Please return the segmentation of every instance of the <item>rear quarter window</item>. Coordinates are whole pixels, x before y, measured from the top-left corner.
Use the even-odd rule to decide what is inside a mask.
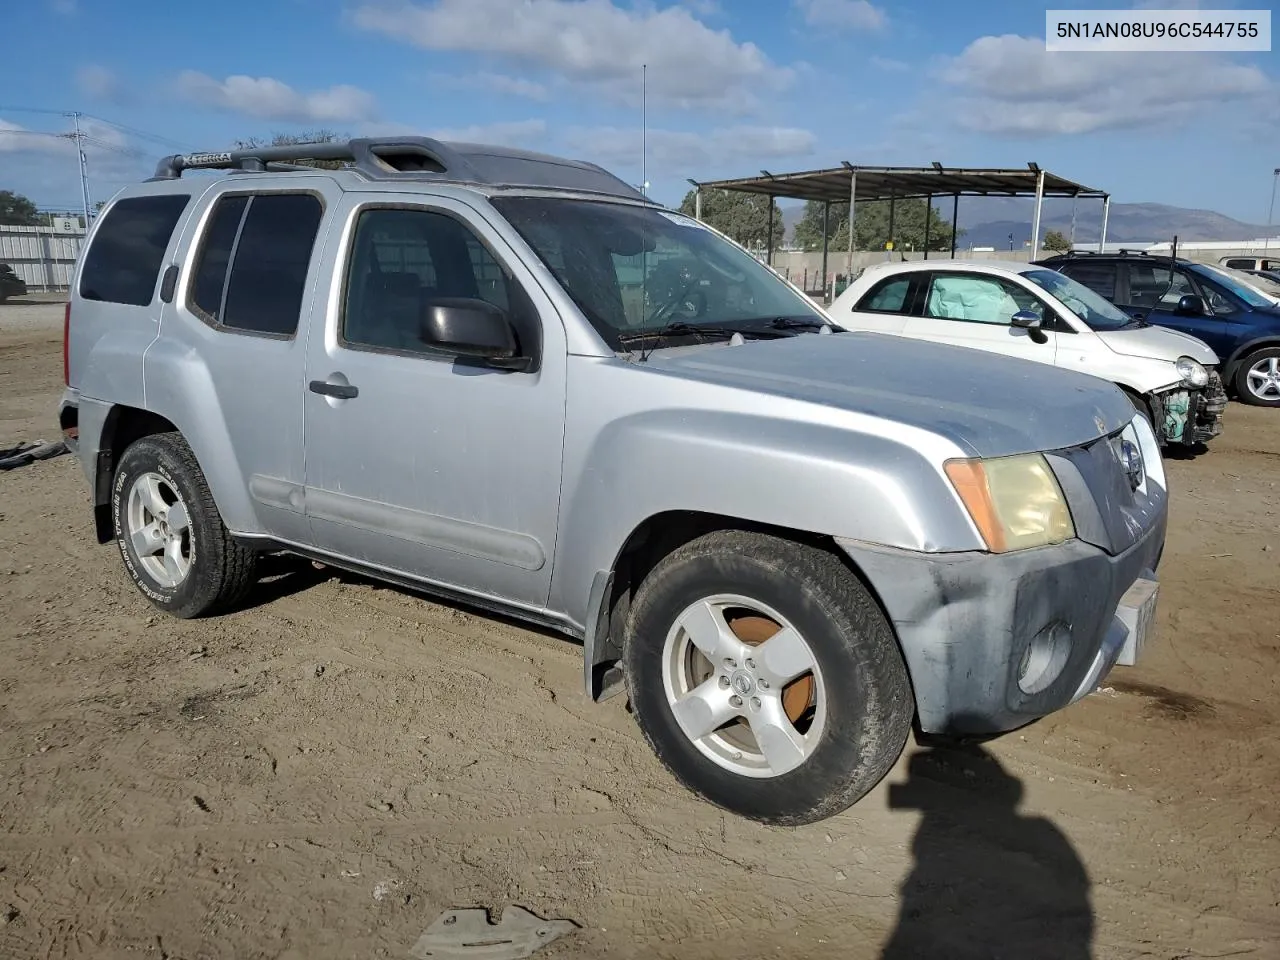
[[[1117,269],[1115,263],[1103,263],[1075,261],[1054,265],[1060,272],[1087,287],[1106,299],[1112,301],[1116,298],[1117,278]]]
[[[117,201],[106,213],[87,252],[80,276],[79,292],[82,299],[146,307],[152,302],[166,251],[175,228],[191,198],[185,194],[166,194],[155,196],[128,198]]]
[[[188,306],[204,320],[227,330],[284,337],[296,334],[312,254],[324,208],[318,197],[308,193],[230,194],[217,199],[199,249]]]
[[[870,312],[905,313],[908,293],[911,281],[908,276],[888,278],[879,282],[858,301],[854,308],[855,311]]]

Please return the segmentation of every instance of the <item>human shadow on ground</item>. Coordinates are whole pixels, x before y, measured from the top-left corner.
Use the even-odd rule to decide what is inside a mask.
[[[889,808],[921,811],[922,817],[913,841],[914,866],[901,887],[899,922],[883,953],[883,960],[977,960],[1081,960],[1092,957],[1094,922],[1087,869],[1065,835],[1051,821],[1017,811],[1025,788],[982,745],[932,747],[914,755],[909,762],[907,782],[890,786]]]

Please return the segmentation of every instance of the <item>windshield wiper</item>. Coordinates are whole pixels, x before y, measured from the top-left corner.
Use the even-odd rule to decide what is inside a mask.
[[[767,322],[772,329],[787,330],[820,329],[827,326],[833,332],[843,332],[843,328],[825,320],[814,318],[784,317],[775,317]]]
[[[728,339],[737,334],[746,335],[747,332],[722,326],[696,325],[683,321],[672,321],[659,328],[632,332],[620,335],[618,339],[623,345],[645,340],[653,340],[652,344],[640,354],[639,360],[643,362],[661,342],[673,337],[694,336],[705,339]]]
[[[684,321],[675,321],[658,328],[631,332],[619,335],[618,340],[623,343],[629,343],[649,339],[663,340],[669,337],[693,335],[726,338],[743,331],[719,326],[706,326],[690,324]]]

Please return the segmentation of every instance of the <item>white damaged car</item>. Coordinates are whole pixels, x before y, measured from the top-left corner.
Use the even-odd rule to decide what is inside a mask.
[[[1093,375],[1118,385],[1150,420],[1162,445],[1188,445],[1204,443],[1220,434],[1227,398],[1218,370],[1219,358],[1209,346],[1194,337],[1136,320],[1090,289],[1055,270],[1029,263],[989,261],[927,260],[870,265],[835,301],[828,312],[842,327],[967,347],[1032,360]],[[918,374],[923,378],[944,377],[946,372],[923,366]]]

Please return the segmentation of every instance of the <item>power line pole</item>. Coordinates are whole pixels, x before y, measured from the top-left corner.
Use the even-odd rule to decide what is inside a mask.
[[[90,221],[90,204],[87,165],[87,159],[84,149],[84,142],[85,134],[81,131],[80,124],[81,113],[77,111],[68,115],[74,120],[74,134],[64,135],[75,142],[78,157],[80,181],[83,207],[84,225],[87,234]]]

